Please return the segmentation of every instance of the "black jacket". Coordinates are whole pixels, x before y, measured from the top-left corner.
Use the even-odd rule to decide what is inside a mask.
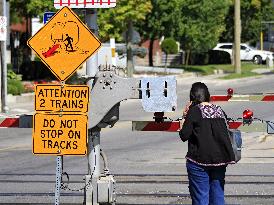
[[[182,141],[188,141],[188,151],[186,157],[189,160],[201,165],[208,166],[219,166],[228,164],[235,163],[235,159],[230,141],[228,134],[223,112],[220,106],[214,105],[204,105],[200,104],[190,108],[188,112],[183,126],[179,133],[180,137]]]

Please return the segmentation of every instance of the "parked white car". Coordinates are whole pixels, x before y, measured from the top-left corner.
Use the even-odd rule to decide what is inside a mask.
[[[256,49],[251,47],[246,44],[241,44],[241,48],[240,53],[241,60],[246,61],[252,61],[256,64],[260,64],[264,61],[266,61],[267,57],[274,59],[274,53],[269,51],[259,50]],[[228,52],[232,57],[232,50],[233,44],[231,43],[218,43],[216,47],[212,49],[215,50],[225,51]]]

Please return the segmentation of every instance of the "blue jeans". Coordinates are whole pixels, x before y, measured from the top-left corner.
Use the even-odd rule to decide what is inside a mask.
[[[186,164],[188,174],[189,182],[189,189],[192,200],[192,205],[225,205],[224,198],[224,190],[225,178],[226,166],[220,166],[216,167],[208,166],[210,167],[205,166],[201,166],[188,160]]]

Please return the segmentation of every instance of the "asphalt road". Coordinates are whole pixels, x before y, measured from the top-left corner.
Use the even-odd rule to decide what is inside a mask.
[[[181,142],[177,133],[147,132],[132,132],[130,120],[147,120],[152,119],[153,114],[144,112],[139,100],[128,100],[121,103],[120,114],[120,120],[114,127],[103,130],[101,134],[101,146],[108,156],[110,171],[116,176],[117,182],[116,188],[117,196],[117,204],[190,204],[184,157],[187,149],[186,143]],[[31,129],[0,129],[0,204],[53,204],[54,198],[55,172],[55,157],[47,156],[33,156],[31,150]],[[243,157],[238,165],[229,166],[227,170],[226,200],[228,204],[274,204],[274,157],[273,153],[274,147],[274,137],[261,133],[247,133],[243,135],[244,140]],[[169,117],[175,119],[181,115],[182,109],[187,102],[190,88],[192,83],[198,81],[206,82],[212,94],[225,94],[227,89],[232,86],[237,94],[251,93],[274,92],[274,74],[262,77],[228,81],[218,80],[211,76],[199,78],[195,77],[178,78],[178,108],[175,113],[168,113]],[[230,117],[241,117],[243,110],[247,108],[252,109],[255,117],[267,120],[274,120],[274,107],[271,103],[255,102],[231,102],[220,104]],[[83,177],[87,172],[87,157],[64,157],[64,171],[70,174],[71,188],[77,189],[83,187]],[[66,204],[81,204],[83,200],[83,192],[62,191],[61,203]],[[10,113],[16,113],[33,112],[33,103],[22,102],[17,104],[10,104]]]

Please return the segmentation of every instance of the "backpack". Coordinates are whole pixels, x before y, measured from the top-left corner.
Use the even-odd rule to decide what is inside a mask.
[[[240,130],[234,129],[228,129],[228,133],[231,143],[235,158],[235,162],[237,163],[241,158],[242,139],[241,132]],[[227,125],[227,120],[226,123]],[[227,126],[228,128],[228,125]]]
[[[223,110],[223,117],[225,121],[226,126],[229,138],[230,138],[231,146],[232,144],[232,148],[234,155],[236,164],[239,160],[240,162],[241,157],[242,141],[241,131],[236,129],[229,129],[229,126],[227,120],[227,116]]]

